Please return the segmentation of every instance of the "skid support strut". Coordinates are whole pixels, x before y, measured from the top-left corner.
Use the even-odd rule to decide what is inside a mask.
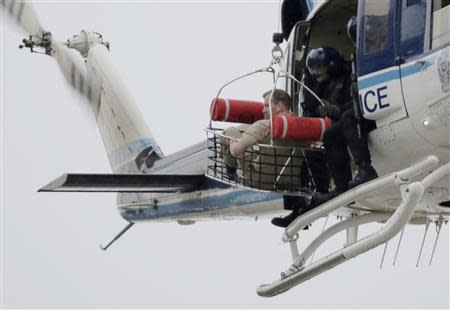
[[[277,295],[341,263],[370,250],[379,245],[388,241],[401,231],[411,218],[426,188],[449,173],[450,169],[449,163],[436,170],[420,182],[410,183],[410,179],[425,171],[429,170],[439,162],[435,156],[429,156],[421,161],[401,171],[384,176],[362,185],[337,197],[330,201],[308,212],[295,220],[286,230],[281,240],[290,243],[293,257],[293,263],[289,269],[282,273],[282,277],[270,284],[260,286],[257,290],[258,295],[268,297]],[[298,254],[298,248],[292,244],[297,242],[295,235],[305,226],[337,209],[369,195],[395,185],[399,186],[402,198],[401,204],[393,214],[367,214],[350,218],[327,229],[306,248],[302,254]],[[387,220],[386,224],[378,231],[335,252],[307,266],[303,266],[307,259],[325,240],[334,235],[339,231],[365,223]]]

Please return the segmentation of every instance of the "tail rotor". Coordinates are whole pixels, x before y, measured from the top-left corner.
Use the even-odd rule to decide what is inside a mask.
[[[51,32],[44,30],[38,18],[34,7],[30,2],[10,0],[2,0],[2,7],[8,12],[10,16],[16,20],[21,27],[29,36],[23,40],[19,48],[29,48],[31,52],[46,54],[54,58],[56,61],[67,82],[79,93],[91,101],[95,98],[94,89],[89,83],[85,72],[71,57],[66,47],[67,43],[63,43],[53,38]]]

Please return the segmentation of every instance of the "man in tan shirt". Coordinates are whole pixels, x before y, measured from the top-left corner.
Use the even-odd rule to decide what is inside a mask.
[[[270,115],[288,114],[290,109],[290,96],[285,92],[276,88],[272,93],[272,89],[263,94],[264,102],[264,107],[263,111],[264,115],[264,119],[255,122],[243,133],[239,140],[231,143],[230,150],[231,155],[236,156],[243,154],[248,148],[255,144],[269,144],[271,136],[270,129]],[[272,94],[272,103],[269,108],[269,101]],[[270,114],[270,109],[272,110]]]
[[[284,142],[276,141],[276,147],[253,146],[260,144],[269,144],[271,139],[270,124],[270,110],[272,116],[283,114],[289,115],[291,99],[287,93],[278,89],[268,91],[263,95],[264,101],[264,113],[265,119],[257,121],[247,128],[243,134],[236,128],[232,127],[228,128],[223,131],[224,135],[231,139],[222,139],[222,156],[227,167],[228,171],[234,172],[236,168],[240,168],[243,172],[245,185],[259,189],[268,190],[273,190],[285,187],[287,189],[298,186],[301,166],[303,161],[299,154],[292,154],[292,149],[282,147],[290,145]],[[272,96],[271,104],[268,102]]]

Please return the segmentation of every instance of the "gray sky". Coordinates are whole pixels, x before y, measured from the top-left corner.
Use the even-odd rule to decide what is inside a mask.
[[[270,299],[259,298],[254,291],[258,285],[272,281],[290,264],[290,249],[280,241],[282,231],[264,220],[256,222],[214,222],[183,226],[176,224],[138,224],[106,253],[98,250],[98,244],[108,242],[125,224],[116,211],[114,194],[36,193],[37,189],[65,172],[110,172],[109,166],[98,131],[88,109],[66,85],[53,59],[17,49],[24,33],[2,14],[1,28],[1,126],[2,130],[1,211],[2,253],[1,290],[3,307],[46,308],[118,307],[263,308],[449,308],[449,227],[443,228],[433,266],[427,266],[435,235],[434,229],[430,229],[419,270],[415,266],[424,227],[407,227],[396,267],[392,267],[397,237],[389,245],[383,269],[379,269],[383,246],[319,276],[280,296]],[[210,2],[132,3],[36,3],[44,27],[62,41],[83,29],[100,32],[111,44],[112,58],[134,96],[155,137],[166,155],[206,138],[203,130],[208,124],[209,102],[222,84],[238,75],[267,65],[270,61],[271,37],[277,26],[277,2],[248,1],[239,3]],[[270,86],[270,78],[262,77],[230,88],[225,94],[235,98],[257,99]],[[321,222],[300,237],[310,241],[321,229]],[[325,249],[335,249],[344,242],[344,236],[338,236]],[[378,229],[375,225],[360,229],[363,233]],[[319,251],[316,257],[327,253]]]

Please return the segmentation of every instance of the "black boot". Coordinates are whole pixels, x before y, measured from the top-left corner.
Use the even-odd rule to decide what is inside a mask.
[[[232,167],[226,166],[226,176],[230,179],[234,180],[235,179],[237,175],[236,173],[237,169],[234,167]]]
[[[271,223],[276,226],[285,228],[286,227],[294,221],[300,214],[297,210],[295,210],[291,212],[291,213],[284,217],[276,217],[271,220]]]
[[[276,226],[281,227],[287,227],[291,223],[299,216],[304,213],[308,210],[306,202],[304,198],[296,196],[284,195],[283,197],[284,209],[293,211],[285,217],[276,217],[272,219],[271,223]]]
[[[359,167],[357,176],[351,181],[349,183],[349,188],[353,188],[374,179],[378,177],[376,170],[372,167],[370,163],[362,163]]]
[[[317,192],[312,196],[311,203],[310,202],[311,207],[316,207],[323,204],[328,201],[338,196],[343,193],[348,189],[344,188],[337,188],[332,191],[327,193],[323,193]]]

